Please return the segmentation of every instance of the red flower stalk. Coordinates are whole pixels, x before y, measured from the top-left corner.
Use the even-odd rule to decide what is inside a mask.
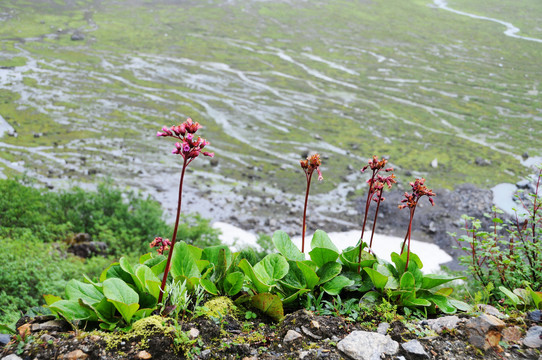
[[[431,197],[437,195],[430,189],[429,189],[424,185],[425,179],[421,178],[422,179],[416,179],[415,182],[411,182],[410,185],[412,188],[412,192],[413,193],[409,194],[405,192],[404,197],[406,198],[401,201],[402,204],[398,206],[400,210],[407,207],[410,209],[410,218],[408,227],[402,247],[401,254],[404,252],[405,245],[408,239],[407,254],[407,258],[406,262],[405,271],[407,271],[409,262],[410,255],[411,233],[412,227],[412,223],[416,207],[419,201],[423,196],[427,196],[432,206],[434,206],[434,201]]]
[[[385,178],[380,175],[377,175],[377,180],[374,185],[374,194],[373,199],[377,204],[374,217],[372,230],[369,247],[369,251],[372,252],[372,247],[373,239],[376,227],[377,218],[380,205],[385,199],[382,195],[385,183],[389,187],[387,188],[391,190],[392,184],[396,183],[395,176],[392,172],[392,174]]]
[[[159,247],[156,249],[158,254],[162,255],[164,251],[170,250],[171,242],[169,239],[164,239],[161,237],[156,237],[150,244],[150,248]]]
[[[372,159],[368,161],[368,165],[364,166],[361,170],[362,173],[369,168],[373,171],[370,179],[366,181],[369,185],[369,189],[367,195],[364,218],[361,235],[359,249],[359,254],[358,263],[361,263],[361,258],[363,241],[364,233],[367,220],[368,213],[371,202],[376,192],[375,185],[376,181],[378,181],[378,174],[383,168],[385,172],[389,172],[393,171],[393,168],[385,168],[387,160],[383,158],[379,161],[375,155]],[[382,182],[387,184],[390,188],[392,183],[395,183],[395,177],[392,173],[392,175],[386,178],[382,178]],[[361,270],[361,264],[358,267],[358,274]],[[371,239],[371,248],[373,235],[372,234]],[[374,235],[374,222],[373,224],[373,233]],[[375,223],[376,221],[376,214],[375,216]],[[376,202],[379,204],[379,201]],[[377,207],[378,210],[378,204]]]
[[[169,252],[163,278],[162,280],[158,302],[161,303],[170,267],[171,260],[176,240],[180,216],[183,184],[186,167],[201,153],[205,156],[213,157],[215,153],[203,152],[202,149],[210,143],[199,137],[194,140],[194,134],[202,127],[198,122],[194,122],[189,117],[185,122],[179,125],[168,128],[164,126],[161,131],[157,132],[157,137],[172,137],[181,141],[175,143],[175,148],[171,153],[181,155],[183,159],[182,171],[180,179],[178,200],[178,204],[175,223],[174,230],[171,242],[171,248]]]
[[[318,174],[318,180],[322,182],[323,177],[319,167],[321,164],[320,155],[316,153],[305,160],[300,160],[300,164],[305,173],[307,182],[305,199],[303,217],[302,240],[302,246],[301,251],[304,252],[304,247],[306,227],[306,213],[309,193],[312,176],[315,169]]]

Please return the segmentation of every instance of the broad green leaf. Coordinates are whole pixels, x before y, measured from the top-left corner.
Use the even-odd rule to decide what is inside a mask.
[[[282,300],[283,305],[285,305],[289,304],[293,302],[301,295],[310,291],[309,289],[301,289],[283,299]]]
[[[138,303],[130,304],[126,304],[113,300],[107,300],[112,303],[119,312],[127,324],[129,324],[133,316],[137,311],[139,309],[139,305]]]
[[[207,292],[213,295],[218,295],[218,290],[215,285],[214,283],[207,279],[200,279],[200,283]]]
[[[0,333],[4,333],[16,334],[16,330],[13,328],[5,324],[0,324]]]
[[[411,272],[407,271],[402,276],[400,280],[400,286],[401,290],[412,291],[416,290],[415,289],[415,281],[414,276]]]
[[[281,279],[287,274],[289,270],[289,266],[287,261],[285,257],[280,254],[274,253],[266,256],[259,262],[254,266],[254,270],[262,280],[270,284],[274,284],[277,281]]]
[[[276,321],[280,321],[284,316],[284,314],[282,302],[278,296],[268,293],[255,294],[257,295],[252,296],[251,301],[252,306],[259,310]]]
[[[442,288],[435,292],[436,295],[441,295],[446,297],[450,296],[453,292],[453,288]]]
[[[100,302],[100,303],[92,305],[91,307],[95,310],[99,318],[103,321],[110,322],[114,321],[115,308],[113,304],[107,300],[108,299],[104,297]]]
[[[141,264],[145,264],[145,263],[153,258],[152,253],[147,253],[142,255],[141,255],[139,259],[139,263]],[[146,265],[150,267],[147,263]]]
[[[250,280],[253,286],[257,293],[265,293],[269,291],[271,287],[270,285],[263,282],[257,275],[251,265],[246,259],[242,259],[238,266],[242,269],[245,274]]]
[[[340,275],[325,283],[322,287],[324,291],[333,296],[338,295],[344,287],[353,285],[354,281],[349,279],[344,276]]]
[[[305,262],[298,261],[296,262],[297,266],[303,274],[306,284],[307,288],[312,290],[318,283],[320,279],[316,273],[316,271],[310,266]]]
[[[160,280],[147,265],[141,265],[136,269],[136,274],[140,282],[143,284],[144,290],[157,299],[159,295],[159,288],[161,284]]]
[[[233,272],[228,274],[225,278],[223,285],[225,293],[230,296],[233,296],[237,294],[242,288],[244,280],[244,274],[241,272],[236,271],[238,272]]]
[[[81,305],[78,300],[61,300],[56,302],[48,306],[52,311],[57,312],[61,314],[66,318],[71,321],[77,320],[81,320],[97,321],[98,319],[96,313],[87,307]]]
[[[134,315],[134,319],[137,320],[145,318],[151,316],[154,309],[148,308],[143,308],[138,310],[137,310]]]
[[[453,299],[448,299],[448,303],[450,304],[459,310],[466,312],[472,312],[473,308],[472,306],[462,301],[457,300]]]
[[[429,300],[420,298],[409,297],[403,300],[403,305],[409,307],[419,307],[417,306],[427,307],[431,306],[431,302]]]
[[[157,255],[149,257],[144,257],[146,256],[144,255],[140,257],[140,264],[146,265],[147,266],[151,268],[165,260],[167,261],[167,257],[163,255]],[[151,254],[147,254],[145,255],[150,255]],[[143,262],[141,261],[144,260]]]
[[[198,270],[200,273],[210,265],[210,262],[207,260],[197,260],[196,263]],[[211,270],[212,269],[209,269],[209,273]],[[206,277],[204,276],[202,275],[202,277]]]
[[[340,260],[343,265],[347,268],[352,271],[357,271],[359,264],[361,264],[360,268],[367,267],[371,267],[376,262],[376,258],[371,254],[369,252],[362,249],[361,254],[361,263],[358,262],[360,253],[359,252],[359,247],[349,247],[340,254]],[[364,244],[363,248],[367,247],[365,242]]]
[[[201,259],[203,250],[195,246],[188,244],[187,243],[187,248],[190,253],[191,254],[193,259],[196,261]]]
[[[273,235],[272,239],[273,243],[278,251],[287,259],[293,261],[300,261],[305,260],[305,256],[297,247],[291,240],[290,238],[284,231],[278,230]]]
[[[139,309],[139,298],[138,294],[123,281],[116,278],[104,280],[104,294],[107,299],[113,303],[126,322],[129,323],[133,315]]]
[[[192,253],[188,245],[184,241],[180,241],[182,242],[177,243],[173,251],[171,263],[171,273],[174,278],[182,275],[188,277],[200,277],[201,274],[197,266],[196,261],[197,259],[194,258]]]
[[[329,262],[334,262],[338,259],[339,253],[333,250],[326,248],[320,247],[316,247],[318,248],[313,248],[309,253],[310,256],[312,261],[316,263],[318,267],[322,267],[325,264]]]
[[[374,269],[382,275],[386,276],[388,280],[387,281],[385,287],[386,289],[390,289],[394,290],[399,288],[399,282],[395,274],[398,274],[392,270],[394,270],[393,266],[390,265],[392,264],[382,263],[375,263],[373,266]]]
[[[369,291],[363,295],[360,301],[360,303],[366,302],[369,303],[375,303],[379,301],[380,301],[381,297],[380,293],[376,291]]]
[[[333,261],[331,262],[325,263],[323,266],[318,269],[317,274],[320,279],[318,283],[319,284],[323,284],[332,279],[341,273],[342,267],[342,265],[337,262]]]
[[[119,263],[122,269],[123,270],[128,273],[132,275],[136,273],[126,257],[121,257],[119,261]]]
[[[534,304],[537,309],[540,309],[542,306],[542,292],[536,292],[529,288],[529,291]]]
[[[142,264],[145,265],[152,269],[153,273],[157,276],[158,276],[164,272],[167,261],[167,258],[163,255],[158,255],[147,260]]]
[[[522,300],[524,304],[528,306],[532,305],[532,300],[528,290],[520,288],[516,288],[518,289],[514,289],[513,292],[515,294]]]
[[[68,300],[75,300],[82,299],[86,303],[92,305],[101,301],[105,297],[100,291],[96,289],[94,285],[81,282],[77,280],[72,279],[66,284],[65,293]]]
[[[395,264],[397,270],[400,276],[405,270],[407,256],[407,252],[406,250],[400,255],[394,252],[391,255],[391,259]],[[417,255],[411,252],[410,255],[408,270],[412,271],[415,268],[419,269],[423,269],[423,264]]]
[[[449,302],[447,297],[441,295],[431,294],[421,294],[418,296],[422,299],[426,299],[433,302],[434,303],[438,306],[439,310],[446,314],[452,314],[456,312],[456,308],[450,303]]]
[[[373,285],[370,278],[366,272],[357,273],[357,268],[356,271],[343,271],[341,275],[346,277],[351,280],[354,281],[354,285],[349,286],[347,290],[352,291],[358,291],[364,293],[372,289]]]
[[[433,289],[432,288],[451,281],[459,279],[464,279],[466,278],[462,276],[454,277],[449,277],[445,275],[432,274],[428,274],[423,276],[421,289],[426,289]]]
[[[292,261],[289,261],[289,271],[285,277],[279,281],[283,286],[291,290],[295,291],[307,288],[307,283],[304,276],[302,271],[298,267],[296,262]]]
[[[85,274],[83,274],[83,276],[86,282],[94,286],[99,292],[103,293],[103,284],[101,283],[97,283],[95,282],[91,279]]]
[[[119,264],[120,263],[114,263],[104,270],[100,276],[100,282],[103,283],[106,279],[113,278],[117,278],[121,279],[127,283],[133,283],[133,281],[130,274],[123,270]]]
[[[379,273],[378,271],[371,268],[364,268],[363,270],[368,274],[373,284],[377,289],[382,290],[383,290],[386,285],[388,281],[388,277]]]
[[[203,250],[201,257],[202,260],[207,260],[213,265],[217,268],[222,268],[222,273],[226,269],[231,266],[232,260],[232,255],[230,250],[227,246],[223,245],[216,246],[211,246],[204,249]]]
[[[125,282],[120,279],[116,278],[108,279],[103,282],[104,288],[103,287],[105,297],[109,299],[127,304],[137,303],[139,301],[139,297],[137,293],[129,286]]]
[[[43,295],[44,300],[47,305],[50,305],[58,301],[62,300],[62,298],[61,297],[49,294],[44,294],[46,295]]]
[[[336,247],[325,232],[321,230],[316,230],[316,231],[313,236],[311,243],[311,249],[320,248],[324,248],[332,250],[338,254],[339,252],[338,248]]]

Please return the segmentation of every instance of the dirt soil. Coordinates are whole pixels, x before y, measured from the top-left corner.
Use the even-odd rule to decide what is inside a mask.
[[[243,359],[247,360],[262,359],[351,359],[338,350],[337,344],[354,330],[377,331],[369,327],[347,321],[344,317],[319,316],[305,310],[300,310],[285,316],[279,324],[261,318],[243,321],[228,316],[217,322],[201,316],[192,322],[166,328],[178,330],[166,331],[149,326],[145,335],[132,335],[121,332],[113,336],[99,331],[41,331],[28,336],[23,343],[14,337],[1,353],[0,359],[9,354],[17,354],[22,359],[86,359],[90,360],[145,359],[165,360],[172,359]],[[455,328],[438,335],[427,326],[427,321],[405,322],[393,321],[387,330],[387,335],[400,344],[413,339],[418,339],[427,354],[422,356],[406,352],[400,345],[396,355],[385,355],[384,359],[454,359],[458,360],[475,359],[540,359],[540,351],[523,346],[520,341],[501,341],[499,346],[483,351],[469,344],[465,321]],[[505,320],[507,326],[518,325],[523,333],[531,325],[529,320],[520,317],[513,320]],[[301,336],[288,342],[286,338],[291,329]],[[178,334],[181,328],[187,336],[183,337]],[[463,314],[462,318],[471,317]]]

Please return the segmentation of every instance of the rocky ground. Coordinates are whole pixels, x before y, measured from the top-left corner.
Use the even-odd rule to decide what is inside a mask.
[[[397,320],[390,323],[373,321],[352,323],[343,317],[327,316],[318,316],[311,312],[301,310],[288,314],[279,324],[259,319],[242,321],[226,315],[220,322],[201,317],[189,323],[173,325],[173,320],[164,320],[158,317],[151,317],[136,323],[130,332],[113,335],[97,331],[73,330],[65,323],[46,316],[22,319],[19,323],[19,332],[24,335],[25,342],[12,337],[1,353],[0,360],[61,359],[71,360],[114,359],[242,359],[246,360],[267,359],[397,359],[456,359],[541,359],[542,335],[541,312],[537,311],[512,317],[506,316],[491,306],[480,308],[477,314],[440,317],[436,319],[406,322]]]

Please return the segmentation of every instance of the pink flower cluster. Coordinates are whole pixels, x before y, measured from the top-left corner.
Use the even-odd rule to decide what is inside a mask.
[[[374,201],[378,203],[383,201],[386,199],[382,196],[383,188],[384,190],[384,185],[387,185],[389,190],[393,186],[391,185],[396,183],[397,181],[395,180],[395,176],[392,172],[392,174],[386,177],[379,175],[376,176],[376,181],[374,181],[373,189],[374,193],[373,200]],[[393,170],[394,169],[390,168],[386,170],[393,171]],[[369,182],[374,179],[370,179],[366,182],[370,183]]]
[[[321,181],[323,180],[323,177],[319,167],[321,163],[320,155],[316,153],[305,160],[300,160],[300,164],[302,168],[308,177],[312,176],[313,171],[317,169],[318,176],[318,180]]]
[[[215,153],[205,152],[202,151],[205,146],[209,145],[209,142],[199,136],[195,139],[194,135],[202,126],[197,122],[193,122],[191,118],[188,118],[185,122],[179,125],[168,127],[164,126],[161,131],[157,132],[157,136],[172,137],[182,141],[175,143],[175,149],[171,152],[174,154],[181,154],[187,165],[201,153],[205,156],[213,157]]]
[[[164,251],[169,250],[171,245],[171,241],[168,239],[164,239],[161,237],[156,237],[150,244],[150,248],[158,247],[157,250],[158,254],[162,255]]]
[[[426,179],[422,178],[420,179],[416,179],[415,182],[411,182],[410,185],[412,188],[412,192],[413,193],[409,194],[405,192],[404,197],[406,198],[401,201],[403,204],[399,205],[399,210],[407,207],[411,209],[415,208],[420,198],[427,195],[430,202],[434,207],[434,201],[431,197],[436,195],[432,190],[427,188],[424,184]]]

